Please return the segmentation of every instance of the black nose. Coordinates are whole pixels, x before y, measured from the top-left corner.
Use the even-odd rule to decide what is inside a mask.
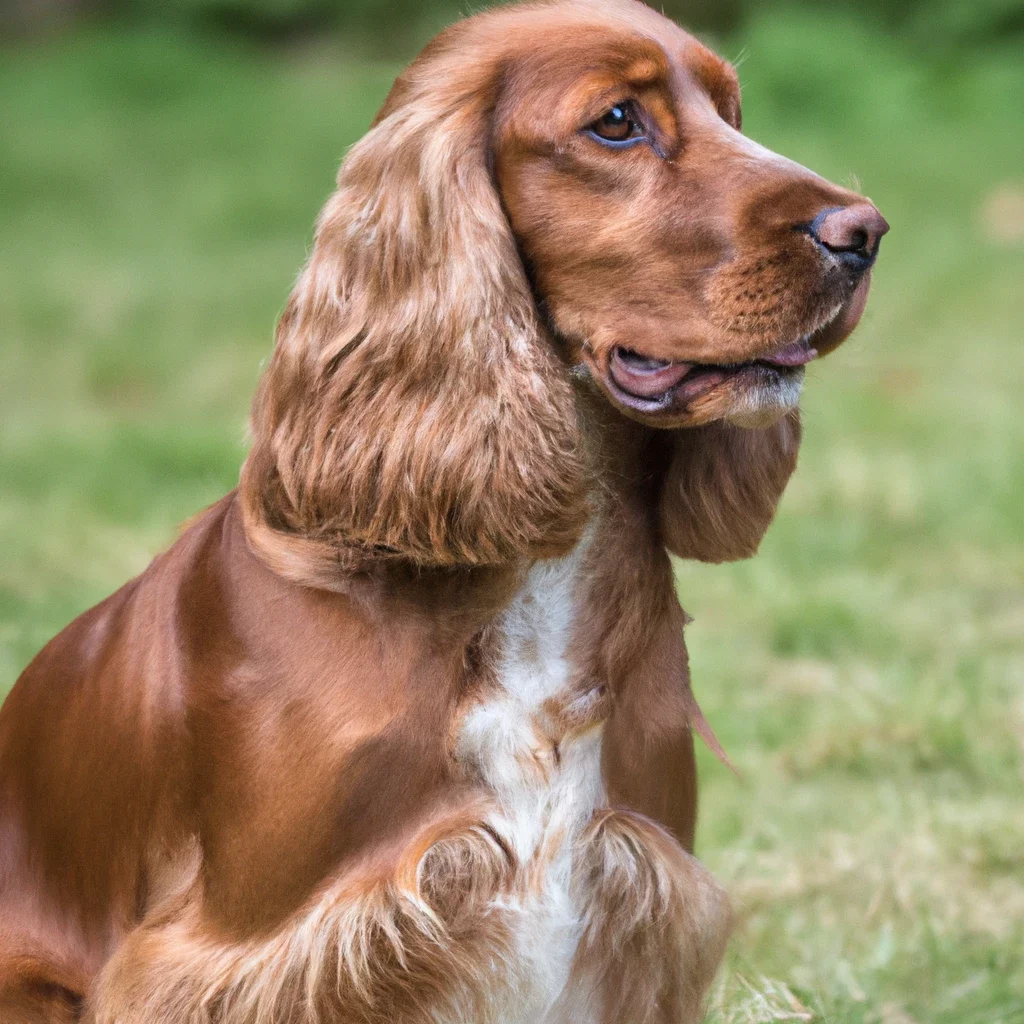
[[[871,265],[877,254],[881,238],[889,229],[888,223],[871,203],[862,202],[846,207],[831,208],[821,211],[808,226],[808,232],[817,243],[846,262],[861,269]]]

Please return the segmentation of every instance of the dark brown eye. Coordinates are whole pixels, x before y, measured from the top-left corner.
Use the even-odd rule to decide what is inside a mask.
[[[623,103],[614,106],[589,126],[589,131],[600,140],[612,143],[620,143],[644,136],[642,129],[636,119],[631,104]]]

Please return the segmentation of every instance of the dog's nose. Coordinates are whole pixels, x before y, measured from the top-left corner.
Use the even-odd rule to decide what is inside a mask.
[[[808,226],[808,231],[812,238],[831,253],[838,255],[846,261],[866,267],[875,259],[881,238],[889,229],[889,225],[874,205],[868,202],[861,202],[845,207],[832,208],[821,211]]]

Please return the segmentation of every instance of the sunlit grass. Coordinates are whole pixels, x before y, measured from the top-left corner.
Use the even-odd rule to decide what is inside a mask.
[[[979,55],[960,67],[930,68],[849,22],[801,20],[775,14],[721,49],[742,51],[747,132],[839,181],[857,180],[891,220],[866,321],[850,344],[811,373],[804,402],[806,439],[800,467],[758,559],[731,567],[679,566],[681,596],[696,620],[688,630],[696,692],[740,771],[738,780],[704,754],[700,852],[733,892],[740,924],[711,1009],[718,1024],[813,1020],[858,1024],[1007,1024],[1024,1020],[1024,362],[1024,223],[1015,225],[1013,196],[1024,193],[1024,70],[1016,53]],[[138,570],[174,537],[178,524],[233,485],[243,455],[247,403],[284,299],[345,146],[361,134],[396,70],[330,45],[270,56],[160,34],[90,34],[4,53],[0,62],[0,344],[0,692],[54,631]]]

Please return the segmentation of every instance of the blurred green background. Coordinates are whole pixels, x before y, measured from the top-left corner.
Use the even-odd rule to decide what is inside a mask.
[[[738,930],[711,1005],[715,1022],[832,1021],[844,1024],[995,1024],[1024,1021],[1024,83],[1024,4],[1019,0],[868,0],[863,4],[679,1],[666,7],[741,66],[747,134],[874,198],[891,223],[865,321],[851,342],[808,374],[802,462],[758,558],[734,567],[678,566],[697,694],[741,772],[738,780],[704,754],[700,854],[729,886],[738,907]],[[186,518],[233,486],[244,454],[247,405],[279,314],[345,147],[362,134],[397,70],[456,9],[404,0],[123,0],[117,3],[9,0],[0,18],[0,694],[54,631],[144,567]]]

